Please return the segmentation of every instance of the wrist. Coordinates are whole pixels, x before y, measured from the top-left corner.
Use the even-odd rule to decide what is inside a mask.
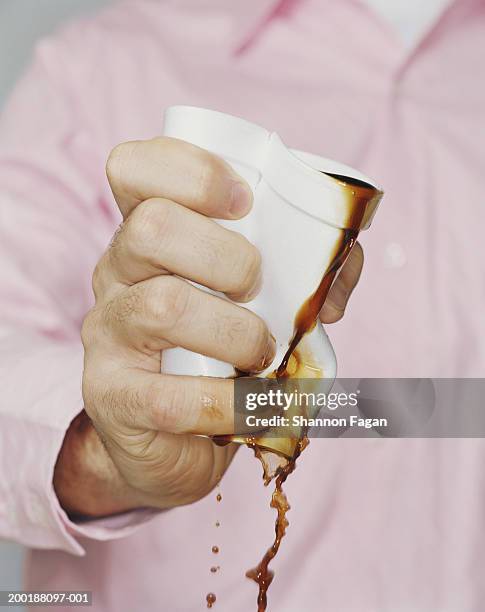
[[[71,518],[99,518],[135,509],[144,505],[138,502],[136,494],[123,479],[104,446],[88,415],[83,410],[72,422],[67,432],[55,466],[53,484],[60,503]]]

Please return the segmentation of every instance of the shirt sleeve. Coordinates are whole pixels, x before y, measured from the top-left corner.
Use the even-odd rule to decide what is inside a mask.
[[[81,389],[83,354],[79,331],[83,319],[92,302],[91,273],[118,220],[113,205],[109,203],[104,177],[105,150],[94,143],[90,128],[80,121],[83,100],[71,83],[85,81],[87,68],[80,52],[78,56],[69,49],[69,36],[43,41],[37,49],[33,63],[13,93],[0,119],[0,510],[0,537],[17,541],[31,547],[58,549],[79,555],[84,553],[79,536],[103,540],[127,535],[153,514],[148,511],[132,512],[121,516],[79,524],[70,521],[60,506],[52,486],[54,466],[69,423],[83,408]]]

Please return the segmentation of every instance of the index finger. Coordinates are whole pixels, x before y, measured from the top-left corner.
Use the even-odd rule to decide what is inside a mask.
[[[151,140],[127,142],[119,145],[111,152],[106,165],[106,172],[114,196],[124,218],[141,202],[150,198],[159,197],[172,200],[190,209],[211,217],[225,219],[237,219],[243,217],[251,209],[253,197],[251,189],[245,180],[241,177],[221,158],[199,147],[175,138],[160,137]]]
[[[110,388],[103,397],[102,411],[98,411],[96,417],[105,427],[108,423],[107,431],[112,427],[142,428],[174,434],[221,435],[233,434],[235,417],[234,408],[234,381],[230,379],[221,379],[205,377],[166,375],[133,368],[129,368],[112,375]]]

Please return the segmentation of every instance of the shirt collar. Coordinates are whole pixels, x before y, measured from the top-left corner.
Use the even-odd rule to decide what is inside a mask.
[[[219,8],[227,13],[231,21],[231,49],[234,54],[242,53],[250,44],[269,20],[288,6],[298,3],[302,0],[204,0],[210,6]],[[485,0],[452,0],[445,13],[469,6],[478,5],[485,6]],[[196,0],[198,6],[204,3],[200,0]],[[364,0],[351,0],[358,4]],[[195,0],[186,0],[191,5]]]
[[[231,50],[236,54],[245,50],[260,31],[270,19],[288,6],[296,5],[302,0],[210,0],[212,5],[217,4],[229,12],[232,23],[232,35]],[[438,21],[446,14],[456,13],[474,6],[485,7],[485,0],[452,0],[444,10]],[[357,4],[363,3],[368,4],[363,0],[351,0]]]

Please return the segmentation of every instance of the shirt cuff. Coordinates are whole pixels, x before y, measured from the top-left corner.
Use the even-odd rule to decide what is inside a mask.
[[[143,509],[132,511],[111,517],[76,523],[70,520],[60,504],[53,487],[53,475],[56,462],[67,430],[71,422],[83,408],[81,389],[82,357],[82,348],[70,346],[51,346],[44,358],[50,357],[50,368],[43,363],[41,385],[37,377],[34,384],[37,392],[34,409],[29,411],[23,406],[16,410],[7,408],[0,411],[0,526],[0,537],[13,540],[32,548],[55,549],[62,550],[78,556],[85,554],[81,539],[88,538],[102,541],[121,538],[130,535],[141,525],[158,514],[159,510]],[[59,367],[53,367],[52,358]],[[27,396],[24,389],[20,394]],[[10,374],[15,375],[15,367]]]

